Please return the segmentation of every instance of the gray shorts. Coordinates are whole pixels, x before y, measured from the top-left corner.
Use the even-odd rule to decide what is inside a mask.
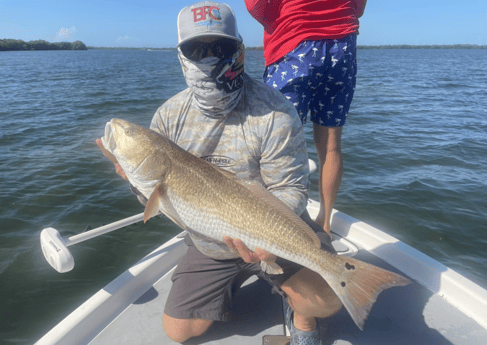
[[[198,318],[215,321],[230,321],[233,297],[238,291],[240,287],[250,276],[255,275],[265,280],[271,285],[273,293],[277,293],[285,297],[284,292],[280,289],[283,283],[304,267],[284,259],[278,258],[276,263],[283,268],[284,274],[270,275],[263,272],[259,263],[246,263],[242,259],[220,260],[215,260],[201,253],[194,245],[188,234],[184,239],[188,247],[187,253],[181,260],[171,278],[173,284],[166,303],[164,313],[169,316],[179,319],[187,319]],[[322,249],[332,252],[336,252],[331,245],[329,236],[315,223],[310,224],[310,218],[308,222],[316,232],[322,243]]]

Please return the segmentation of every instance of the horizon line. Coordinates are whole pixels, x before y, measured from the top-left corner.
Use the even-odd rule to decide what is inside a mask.
[[[382,44],[378,45],[357,45],[357,48],[370,48],[386,48],[390,47],[395,48],[406,48],[410,47],[417,48],[425,47],[448,48],[478,48],[487,49],[487,45],[471,44]],[[87,46],[88,49],[137,49],[174,50],[178,49],[175,47],[117,47],[95,46]],[[252,46],[248,47],[245,47],[245,49],[254,50],[264,50],[264,46]]]

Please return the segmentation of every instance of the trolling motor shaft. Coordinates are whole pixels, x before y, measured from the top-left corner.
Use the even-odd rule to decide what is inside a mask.
[[[143,220],[143,213],[141,213],[118,221],[80,234],[65,238],[62,238],[58,230],[51,227],[43,229],[40,234],[40,239],[42,251],[47,261],[54,269],[60,273],[65,273],[71,271],[74,267],[74,259],[71,253],[67,247],[124,227],[137,223]]]

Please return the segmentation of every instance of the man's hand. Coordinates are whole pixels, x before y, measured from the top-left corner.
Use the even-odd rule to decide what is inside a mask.
[[[110,152],[106,150],[102,143],[101,139],[97,139],[96,142],[99,147],[103,153],[108,159],[114,163],[115,167],[116,173],[120,176],[125,180],[129,180],[128,179],[125,173],[120,165],[116,159]]]
[[[228,247],[239,255],[245,262],[250,263],[257,263],[261,261],[272,262],[276,261],[276,256],[260,248],[256,248],[254,253],[239,239],[233,239],[228,236],[224,236],[223,240]]]

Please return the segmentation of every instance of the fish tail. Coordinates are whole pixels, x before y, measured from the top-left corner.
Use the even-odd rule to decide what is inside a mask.
[[[330,272],[323,272],[322,276],[327,282],[339,298],[357,326],[362,330],[372,307],[381,292],[391,287],[408,285],[410,280],[400,275],[361,261],[352,258],[336,256],[340,267],[338,275],[330,277]]]

